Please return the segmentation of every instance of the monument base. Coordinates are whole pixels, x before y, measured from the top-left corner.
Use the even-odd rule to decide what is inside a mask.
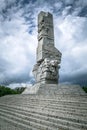
[[[75,95],[85,95],[86,94],[83,90],[80,85],[70,85],[66,84],[68,85],[60,84],[48,84],[36,83],[36,84],[30,87],[31,88],[26,88],[22,94],[29,94],[44,95],[48,96],[47,95],[49,96],[62,95],[72,95],[70,96]]]
[[[55,80],[51,79],[53,80],[46,79],[42,79],[41,82],[41,84],[58,84],[58,80],[57,80],[53,79]]]

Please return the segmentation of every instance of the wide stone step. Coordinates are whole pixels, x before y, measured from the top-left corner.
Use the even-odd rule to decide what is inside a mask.
[[[13,119],[6,118],[4,115],[4,117],[0,115],[0,130],[36,130],[36,129],[28,125],[22,124],[16,121],[11,120]],[[39,128],[39,130],[40,130],[40,129]]]
[[[77,115],[82,116],[87,116],[87,112],[86,114],[87,110],[87,108],[83,108],[77,107],[79,108],[70,107],[58,106],[54,106],[47,104],[49,105],[25,105],[27,104],[23,105],[23,107],[25,107],[33,109],[41,109],[39,110],[43,109],[41,110],[45,109],[43,110],[49,110],[57,112],[66,113]],[[21,107],[22,107],[22,106],[21,105]]]
[[[2,128],[1,126],[0,130],[13,130],[14,127],[14,130],[41,130],[36,128],[35,128],[31,126],[27,125],[24,124],[14,120],[7,117],[3,116],[0,115],[0,121],[3,120],[3,124],[8,123],[9,123],[8,126],[9,127],[7,127]]]
[[[59,106],[57,107],[61,106],[60,107],[68,108],[73,109],[71,108],[78,109],[80,108],[82,110],[87,110],[87,103],[83,102],[85,103],[79,102],[72,102],[58,101],[50,101],[48,102],[40,100],[41,101],[33,102],[35,101],[27,102],[26,100],[26,103],[24,102],[17,103],[16,101],[14,102],[13,103],[14,105],[23,106],[27,106],[25,107],[32,106],[40,106],[45,107],[43,106],[49,105],[50,107],[50,105],[55,107]],[[5,103],[10,105],[13,104],[11,103],[12,104],[7,103]]]
[[[62,95],[61,97],[56,97],[55,95],[55,98],[49,97],[48,98],[44,96],[43,97],[39,97],[38,95],[38,98],[34,96],[33,98],[28,98],[28,95],[27,97],[26,95],[27,98],[21,97],[21,94],[18,98],[18,95],[16,98],[13,94],[13,97],[9,97],[1,98],[0,100],[1,102],[1,99],[5,101],[7,100],[7,102],[10,98],[10,101],[9,102],[17,100],[17,101],[20,100],[18,101],[22,100],[23,102],[23,100],[30,101],[39,101],[37,100],[41,101],[39,100],[44,101],[57,101],[55,100],[61,101],[63,100],[66,101],[74,102],[72,101],[77,102],[82,100],[82,101],[82,102],[87,102],[86,101],[85,99],[86,99],[87,99],[87,97],[84,99],[82,96],[80,98],[80,95],[77,99],[77,97],[67,97]],[[83,100],[83,99],[85,100],[83,101]]]
[[[61,125],[59,125],[60,128],[55,127],[57,128],[54,127],[56,126],[45,126],[45,124],[42,125],[41,122],[42,122],[40,119],[39,124],[37,120],[36,123],[34,119],[34,121],[29,121],[28,119],[28,121],[17,117],[11,116],[13,115],[6,114],[0,112],[1,113],[0,116],[0,117],[4,117],[2,118],[8,122],[10,119],[10,123],[12,123],[16,122],[18,124],[22,125],[22,123],[25,127],[25,128],[29,128],[30,127],[36,129],[35,130],[39,129],[37,130],[66,130],[70,127],[64,126],[66,127],[62,126],[64,127],[63,129]],[[76,129],[72,127],[68,130],[79,130],[81,129]],[[47,122],[46,122],[47,124],[49,123]],[[31,130],[30,128],[29,130]],[[51,125],[52,125],[52,124],[51,123]],[[29,127],[28,127],[28,126],[29,126]]]
[[[42,107],[47,106],[48,106],[52,107],[50,106],[55,107],[63,107],[69,109],[67,108],[74,109],[72,108],[76,109],[87,110],[87,107],[84,103],[84,105],[80,103],[77,105],[73,104],[75,105],[73,105],[69,103],[70,104],[65,103],[61,104],[63,103],[59,104],[61,103],[54,103],[50,102],[52,103],[48,102],[49,103],[43,102],[38,102],[36,103],[26,103],[18,104],[18,106],[26,106],[26,107],[30,106],[34,107],[35,106],[39,107],[38,106]],[[16,104],[15,103],[15,105],[16,105]]]
[[[31,106],[26,107],[28,106],[23,106],[28,108],[31,109],[44,110],[55,112],[54,111],[57,113],[60,113],[73,115],[76,116],[77,115],[78,116],[87,117],[87,115],[86,111],[80,111],[80,109],[67,109],[66,107],[66,109],[62,107],[59,108],[55,106],[56,107],[48,106],[50,105],[44,106],[33,106],[29,105]],[[4,104],[0,104],[0,105],[4,106]]]
[[[61,108],[61,106],[57,106],[57,108],[56,106],[53,107],[48,105],[48,106],[45,107],[50,109],[51,108],[54,109],[55,112],[55,110],[56,109],[57,110],[61,111],[60,112],[64,111],[68,112],[66,111],[74,113],[76,116],[75,112],[76,113],[80,116],[82,116],[87,117],[87,110],[84,110],[79,108],[77,109],[73,107],[74,108],[67,108],[62,106]],[[0,104],[1,109],[2,107],[8,109],[8,105],[7,107],[2,104]],[[29,108],[31,108],[30,105]],[[25,105],[24,107],[26,107]],[[56,108],[55,109],[54,108],[54,107]],[[41,110],[41,107],[40,108]],[[43,109],[43,108],[42,107],[42,109]]]
[[[22,110],[17,110],[13,108],[8,108],[2,107],[2,109],[0,108],[1,111],[5,111],[4,110],[8,112],[11,111],[9,112],[13,112],[26,115],[29,116],[35,116],[37,118],[43,118],[41,119],[46,118],[46,116],[47,116],[47,121],[48,120],[50,119],[50,116],[49,119],[47,115],[45,115],[41,115],[36,113],[27,112]],[[54,119],[56,123],[56,118],[52,118],[51,116],[51,120],[53,119],[54,122]],[[67,119],[66,121],[62,119],[63,121],[67,122]],[[81,118],[81,117],[80,116],[80,118]],[[59,120],[60,120],[60,119],[59,118]],[[69,122],[69,121],[68,120],[68,122]]]
[[[37,104],[36,105],[32,105],[28,104],[30,105],[25,104],[21,106],[29,108],[31,108],[43,109],[47,108],[56,110],[54,109],[62,111],[68,111],[73,113],[82,114],[84,115],[82,116],[87,115],[87,108],[85,107],[86,108],[82,107],[78,107],[70,106],[58,105],[60,104],[56,105],[49,104],[45,105],[41,105]]]
[[[46,108],[58,110],[62,111],[66,111],[74,113],[76,113],[83,116],[87,116],[87,108],[85,107],[86,108],[82,108],[78,107],[80,108],[74,107],[67,107],[61,106],[57,105],[59,106],[55,105],[50,105],[46,106]]]
[[[78,122],[86,124],[87,123],[86,119],[87,121],[87,116],[85,117],[81,116],[77,115],[79,116],[75,115],[71,115],[66,113],[66,114],[61,113],[59,112],[60,113],[53,111],[55,112],[53,112],[49,110],[50,111],[44,110],[46,111],[42,110],[39,110],[27,108],[22,108],[24,107],[20,108],[22,107],[9,106],[11,107],[7,106],[6,106],[2,107],[2,109],[6,109],[4,108],[7,107],[5,108],[9,110],[10,109],[11,109],[15,111],[19,111],[17,112],[21,111],[25,113],[25,110],[28,115],[29,113],[32,114],[32,113],[38,115],[46,116],[55,118],[62,119],[69,121],[73,121],[78,123]]]
[[[28,116],[24,115],[22,114],[24,113],[20,114],[16,112],[13,112],[5,110],[0,110],[0,114],[5,116],[5,117],[9,116],[9,118],[12,118],[14,120],[15,117],[16,121],[18,120],[20,123],[20,121],[25,124],[29,124],[29,125],[33,123],[30,123],[31,121],[36,123],[40,123],[41,126],[41,124],[47,127],[44,127],[49,129],[49,125],[52,129],[56,128],[54,129],[58,128],[62,128],[66,129],[69,128],[75,130],[77,128],[82,129],[80,130],[84,129],[83,130],[87,128],[87,126],[85,124],[83,125],[79,123],[68,122],[63,120],[63,122],[61,119],[61,121],[57,119],[55,121],[55,118],[53,122],[52,117],[49,121],[47,117],[47,120],[45,116],[45,119],[44,119],[40,117],[41,118],[36,117],[36,119],[34,115],[34,117],[29,115],[30,116],[26,115]],[[41,130],[43,128],[42,126]],[[39,126],[38,127],[39,129]]]
[[[64,96],[63,98],[63,96],[58,98],[59,97],[54,98],[50,97],[52,98],[47,98],[45,97],[41,98],[43,97],[39,98],[41,97],[35,98],[35,95],[34,98],[29,98],[31,97],[26,96],[27,98],[20,96],[22,95],[17,96],[17,97],[13,95],[13,98],[12,96],[10,97],[6,96],[0,99],[0,103],[2,101],[3,102],[7,102],[8,100],[10,104],[11,103],[12,103],[16,101],[18,102],[22,101],[26,101],[25,100],[29,102],[33,100],[34,101],[42,100],[43,101],[44,99],[45,103],[47,101],[58,101],[56,100],[60,101],[64,100],[65,101],[75,101],[73,102],[79,101],[86,102],[87,103],[86,101],[87,97],[83,100],[83,99],[82,95],[81,97],[79,96],[77,100],[77,97],[74,97],[74,99],[70,97],[68,98]],[[9,100],[9,99],[10,99],[11,100]]]
[[[11,123],[12,123],[11,120],[17,123],[18,124],[22,125],[22,123],[25,127],[26,128],[30,130],[29,126],[30,127],[33,129],[38,130],[54,130],[52,129],[56,130],[57,129],[53,126],[52,128],[52,126],[48,126],[43,123],[40,122],[42,121],[37,119],[31,118],[30,117],[30,121],[28,118],[28,120],[23,118],[21,115],[21,117],[17,117],[19,116],[15,114],[13,115],[8,114],[4,112],[0,112],[0,117],[4,117],[3,118],[5,121],[5,118],[7,122],[9,118],[10,122]],[[6,119],[6,118],[7,118],[8,119]]]
[[[39,102],[40,101],[36,102],[22,102],[16,103],[16,101],[10,104],[11,103],[8,103],[0,102],[1,103],[3,103],[9,105],[13,105],[11,104],[21,106],[26,106],[26,107],[31,105],[32,106],[37,106],[38,103],[38,106],[44,106],[48,105],[56,107],[54,106],[58,107],[56,106],[60,107],[58,106],[69,108],[74,108],[78,109],[79,108],[85,110],[87,110],[87,104],[84,103],[84,104],[80,102],[81,103],[76,102],[78,103],[74,103],[70,102],[72,103],[68,102],[44,102],[46,101],[42,102],[41,101]]]
[[[26,100],[26,103],[33,103],[31,102],[35,103],[40,102],[48,103],[52,102],[50,103],[54,103],[58,104],[56,103],[64,104],[64,103],[76,105],[81,103],[82,105],[86,105],[87,107],[87,104],[86,99],[84,102],[80,100],[81,101],[77,101],[67,100],[62,100],[54,99],[56,100],[52,99],[54,100],[50,99],[45,100],[47,99],[36,99],[38,100],[34,99],[30,100],[25,99],[22,100],[21,98],[21,103],[22,102]],[[18,99],[15,99],[15,102],[11,101],[14,103],[19,103],[20,101],[20,99],[18,102]],[[2,100],[2,102],[3,102],[3,101]]]

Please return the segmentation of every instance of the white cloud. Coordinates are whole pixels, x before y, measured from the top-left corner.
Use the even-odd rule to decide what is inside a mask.
[[[58,49],[62,52],[62,59],[60,72],[60,76],[61,80],[63,76],[63,80],[65,75],[72,75],[74,76],[83,73],[81,72],[86,72],[87,68],[86,66],[87,62],[86,60],[87,52],[87,44],[86,46],[87,40],[87,18],[83,17],[79,17],[78,14],[86,4],[84,0],[81,4],[79,0],[78,2],[80,3],[75,3],[74,0],[69,0],[63,1],[67,4],[65,5],[74,3],[75,7],[75,10],[73,5],[73,11],[71,14],[69,11],[72,7],[71,5],[68,6],[68,7],[64,5],[64,3],[55,0],[54,3],[45,1],[40,7],[39,4],[40,1],[36,1],[34,4],[31,2],[29,4],[21,6],[21,0],[15,7],[15,5],[10,8],[7,9],[7,15],[5,19],[2,14],[0,17],[1,22],[0,23],[0,61],[2,61],[0,64],[0,75],[0,83],[4,83],[9,81],[9,83],[18,81],[18,79],[22,82],[27,82],[29,77],[32,77],[32,69],[35,62],[36,55],[37,39],[37,26],[36,28],[37,22],[37,17],[38,13],[42,10],[44,11],[48,11],[54,14],[54,22],[55,30],[54,28],[55,34],[55,44]],[[7,4],[5,0],[1,0],[0,2],[1,2],[0,6],[1,12],[9,3],[9,5],[16,2],[15,1],[8,0]],[[62,13],[56,12],[61,8],[63,8],[59,11]],[[82,7],[80,6],[82,3]]]
[[[7,87],[14,89],[14,88],[21,87],[26,87],[31,85],[32,84],[20,83],[11,83],[13,84],[9,84]]]
[[[55,32],[56,36],[55,35],[56,39],[56,45],[58,49],[62,51],[62,60],[60,72],[60,79],[61,77],[61,76],[66,75],[70,75],[74,77],[79,74],[80,76],[83,72],[87,73],[87,69],[86,65],[87,63],[86,59],[87,55],[87,36],[86,38],[87,32],[87,25],[86,27],[87,22],[87,18],[81,17],[69,15],[64,19],[62,20],[60,24],[57,24],[57,18],[56,21],[56,34]],[[58,34],[59,31],[59,36]]]
[[[36,33],[35,35],[36,31],[37,30],[33,31],[32,35],[28,33],[28,31],[30,28],[28,30],[28,26],[24,18],[22,17],[20,17],[20,13],[18,11],[18,13],[16,12],[15,16],[18,16],[16,17],[11,16],[11,20],[10,21],[7,19],[3,22],[0,23],[0,53],[0,59],[2,58],[5,62],[6,60],[6,64],[4,64],[5,71],[1,73],[0,74],[0,81],[1,83],[6,82],[8,82],[4,79],[6,78],[10,80],[11,78],[15,77],[15,76],[19,78],[19,74],[24,73],[26,74],[26,70],[27,71],[28,71],[27,73],[30,73],[28,76],[31,75],[31,72],[29,72],[31,70],[32,66],[34,63],[35,56],[36,50],[33,49],[36,48],[37,41],[36,43],[37,38]],[[0,62],[0,67],[2,70],[2,65]],[[23,76],[23,75],[24,74],[20,75]]]

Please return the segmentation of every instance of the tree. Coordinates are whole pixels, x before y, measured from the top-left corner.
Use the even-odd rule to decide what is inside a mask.
[[[3,86],[0,86],[0,97],[5,95],[16,94],[21,94],[24,90],[25,88],[22,87],[13,89]]]

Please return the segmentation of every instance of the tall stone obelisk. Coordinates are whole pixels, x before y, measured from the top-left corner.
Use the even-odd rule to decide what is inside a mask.
[[[36,65],[34,65],[33,72],[36,82],[36,83],[49,84],[58,84],[59,74],[59,70],[60,66],[59,65],[61,61],[61,53],[55,48],[54,43],[54,32],[53,21],[53,17],[51,13],[47,12],[45,12],[41,11],[38,16],[38,43],[36,59],[37,61]]]

